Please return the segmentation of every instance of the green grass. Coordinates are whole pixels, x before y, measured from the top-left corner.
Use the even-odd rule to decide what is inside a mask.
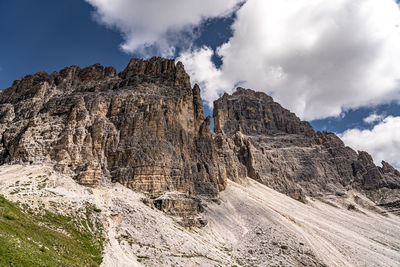
[[[93,210],[95,212],[100,213],[102,210],[94,207]]]
[[[3,217],[0,217],[0,266],[99,266],[102,260],[102,253],[104,240],[101,233],[101,227],[92,222],[91,217],[92,207],[87,207],[81,218],[73,218],[52,213],[46,211],[42,215],[34,213],[27,209],[23,211],[14,204],[8,201],[2,196],[0,196],[0,207],[6,207]]]

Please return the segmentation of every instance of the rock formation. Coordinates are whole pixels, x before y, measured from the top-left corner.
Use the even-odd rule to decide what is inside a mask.
[[[214,118],[217,150],[228,159],[235,159],[227,162],[231,171],[230,178],[241,179],[239,173],[245,172],[247,176],[295,198],[300,199],[306,195],[317,196],[326,193],[341,195],[350,189],[365,190],[376,190],[382,188],[400,188],[400,173],[384,161],[382,168],[376,166],[368,153],[360,151],[358,153],[348,147],[333,133],[321,132],[315,132],[308,122],[301,121],[296,115],[285,109],[264,93],[238,88],[236,92],[231,95],[225,94],[219,99],[214,102]]]
[[[124,71],[117,75],[115,69],[111,67],[105,68],[99,64],[82,69],[76,66],[69,67],[49,75],[43,72],[28,76],[14,82],[12,86],[4,91],[0,98],[0,164],[53,162],[58,171],[75,173],[76,180],[83,185],[95,186],[107,181],[118,182],[132,189],[151,194],[154,199],[166,192],[178,192],[189,197],[183,201],[181,197],[177,198],[178,204],[162,198],[167,204],[157,204],[161,207],[169,206],[179,209],[197,210],[197,201],[191,204],[192,196],[216,197],[219,190],[225,189],[226,178],[220,176],[215,168],[213,143],[210,125],[210,118],[204,119],[202,103],[199,86],[191,88],[189,77],[184,70],[182,63],[160,58],[153,58],[149,60],[132,59]]]
[[[51,74],[41,72],[22,78],[0,94],[0,164],[27,163],[52,163],[58,171],[73,174],[79,183],[89,186],[96,186],[109,182],[118,182],[128,187],[149,195],[148,204],[169,213],[180,216],[197,215],[202,211],[200,198],[214,199],[226,187],[227,179],[242,183],[249,177],[297,199],[326,193],[343,194],[349,189],[371,190],[400,188],[400,173],[384,161],[382,168],[375,166],[370,155],[365,152],[356,152],[349,148],[333,133],[315,132],[309,123],[300,121],[294,114],[283,108],[270,97],[264,94],[240,88],[232,95],[223,95],[214,105],[215,135],[210,128],[210,117],[204,118],[200,89],[197,85],[191,88],[190,79],[181,62],[160,58],[153,58],[149,60],[132,59],[124,71],[118,74],[113,67],[105,68],[98,63],[83,69],[72,66]]]

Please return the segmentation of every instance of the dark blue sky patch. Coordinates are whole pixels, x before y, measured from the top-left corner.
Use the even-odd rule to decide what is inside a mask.
[[[10,86],[14,80],[19,79],[25,75],[42,71],[52,72],[70,65],[76,65],[83,67],[99,62],[104,65],[112,65],[119,70],[123,69],[129,61],[130,56],[122,52],[119,48],[122,39],[119,33],[98,24],[91,17],[92,7],[84,1],[78,0],[59,1],[47,0],[32,1],[28,0],[20,0],[16,1],[0,1],[0,32],[1,36],[0,49],[0,88],[4,89]]]
[[[400,108],[398,103],[394,102],[390,104],[381,105],[371,108],[361,108],[354,110],[350,110],[344,113],[344,117],[332,118],[328,118],[321,120],[317,120],[311,121],[311,125],[316,129],[322,131],[341,133],[348,129],[357,128],[362,130],[367,129],[372,129],[378,122],[368,124],[362,120],[367,117],[372,113],[376,113],[378,115],[382,115],[385,117],[390,115],[393,116],[400,116]]]
[[[232,14],[230,17],[224,18],[208,19],[198,30],[202,32],[196,40],[195,39],[194,45],[199,48],[203,46],[209,47],[215,51],[222,44],[227,42],[232,36],[232,31],[231,26],[235,18],[235,14]],[[212,60],[215,65],[219,68],[222,64],[221,58],[215,53],[213,54]]]

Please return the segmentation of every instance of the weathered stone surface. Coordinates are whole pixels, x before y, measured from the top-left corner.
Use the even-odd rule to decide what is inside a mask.
[[[120,77],[125,80],[129,79],[128,83],[144,83],[161,84],[166,86],[170,86],[182,88],[190,88],[190,79],[189,75],[185,72],[183,64],[179,61],[175,66],[175,61],[161,58],[154,57],[149,60],[145,60],[133,58],[129,63],[125,70],[121,72]]]
[[[83,69],[73,65],[53,74],[42,72],[22,78],[0,93],[0,164],[13,163],[52,163],[58,171],[71,173],[79,183],[89,186],[95,186],[108,182],[118,182],[137,191],[147,193],[157,207],[170,214],[182,216],[189,221],[198,220],[188,215],[197,216],[201,205],[198,199],[202,197],[215,198],[227,186],[227,178],[239,183],[246,183],[247,176],[300,200],[306,195],[314,196],[327,193],[342,195],[349,189],[365,190],[376,193],[373,198],[380,199],[379,190],[400,188],[400,173],[384,161],[381,167],[377,167],[368,153],[355,151],[348,147],[333,133],[315,132],[308,122],[303,122],[292,113],[282,107],[266,94],[240,88],[232,95],[225,94],[214,103],[215,134],[210,129],[211,117],[204,118],[200,89],[197,85],[191,88],[189,78],[181,62],[156,57],[148,60],[132,59],[124,71],[118,74],[113,67],[106,67],[96,64]],[[398,199],[391,194],[390,201],[394,203]]]
[[[270,97],[260,92],[238,88],[234,94],[230,95],[226,94],[214,102],[215,134],[216,132],[215,142],[221,161],[225,160],[225,169],[229,170],[228,177],[236,181],[248,176],[292,197],[299,199],[305,195],[316,196],[320,194],[329,193],[340,195],[349,189],[374,190],[384,187],[400,188],[400,174],[387,163],[383,163],[383,168],[376,167],[371,156],[366,152],[356,152],[347,146],[333,133],[321,132],[315,132],[308,122],[303,122],[291,112],[283,108]]]
[[[223,132],[228,135],[232,135],[239,131],[246,135],[257,134],[265,134],[269,135],[282,132],[290,134],[303,134],[307,136],[313,136],[314,132],[311,126],[308,122],[303,122],[298,119],[295,114],[283,108],[269,96],[261,92],[249,91],[239,87],[234,95],[224,94],[221,98],[214,102],[215,133]]]
[[[209,118],[204,118],[199,86],[191,88],[189,77],[184,70],[182,63],[160,58],[153,58],[149,60],[132,59],[125,70],[117,75],[114,68],[96,64],[83,69],[73,65],[50,75],[44,72],[27,76],[16,82],[2,93],[0,99],[0,164],[11,163],[34,163],[49,162],[54,163],[58,171],[74,173],[77,181],[84,185],[95,186],[107,181],[118,182],[132,189],[151,194],[160,194],[172,191],[176,191],[188,196],[198,196],[213,197],[226,186],[226,178],[222,177],[216,169],[216,160]],[[169,209],[177,208],[173,204]]]

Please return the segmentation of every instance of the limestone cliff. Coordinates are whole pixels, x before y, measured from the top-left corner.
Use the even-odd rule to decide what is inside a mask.
[[[307,195],[314,196],[325,193],[344,194],[348,189],[371,190],[400,188],[400,173],[385,162],[382,168],[375,166],[370,155],[365,152],[356,152],[349,148],[333,133],[315,132],[309,123],[302,121],[265,94],[240,88],[232,95],[225,94],[214,103],[215,134],[210,131],[210,117],[204,118],[200,89],[197,85],[191,88],[190,79],[181,62],[155,57],[148,60],[132,59],[124,71],[118,74],[113,67],[106,67],[96,64],[83,69],[73,65],[53,74],[42,72],[22,78],[0,94],[0,164],[26,163],[30,164],[52,163],[58,171],[73,174],[78,183],[89,186],[98,186],[104,183],[118,182],[132,189],[149,194],[148,204],[169,213],[182,216],[196,215],[202,211],[201,198],[213,199],[226,187],[227,179],[242,183],[249,177],[295,198],[302,198]]]
[[[198,86],[191,88],[189,76],[184,70],[182,63],[160,58],[153,58],[149,60],[132,59],[124,71],[117,75],[113,67],[105,68],[98,64],[83,69],[73,66],[51,74],[43,72],[27,76],[17,81],[0,95],[0,164],[50,162],[55,164],[55,168],[61,172],[74,173],[77,181],[83,185],[96,186],[109,181],[118,182],[132,189],[151,194],[156,197],[166,192],[175,192],[188,196],[203,196],[211,198],[217,196],[218,191],[224,189],[226,181],[216,172],[212,136],[210,125],[210,118],[204,119],[202,103]],[[188,197],[185,202],[160,204],[165,210],[167,206],[177,207],[181,204],[182,210],[192,198]],[[188,204],[189,209],[198,205],[194,202]]]
[[[308,122],[301,121],[296,115],[285,109],[264,93],[239,88],[231,95],[225,94],[214,103],[215,130],[218,150],[226,158],[234,160],[226,161],[232,174],[230,176],[237,180],[244,176],[248,176],[281,192],[296,198],[301,198],[306,195],[317,196],[326,193],[341,195],[347,190],[351,189],[364,190],[376,190],[380,188],[400,188],[400,173],[387,163],[383,161],[383,168],[378,167],[374,164],[371,156],[366,152],[357,152],[348,147],[333,133],[321,132],[315,132]],[[248,175],[238,175],[244,172]]]

